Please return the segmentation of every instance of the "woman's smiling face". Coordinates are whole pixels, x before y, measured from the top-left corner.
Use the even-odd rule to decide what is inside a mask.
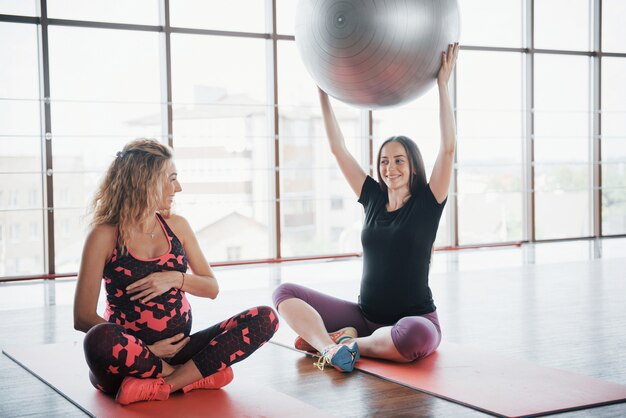
[[[380,164],[379,168],[381,177],[388,189],[393,190],[397,190],[405,187],[409,188],[410,176],[411,176],[409,159],[403,145],[396,141],[391,141],[384,146],[381,151]]]

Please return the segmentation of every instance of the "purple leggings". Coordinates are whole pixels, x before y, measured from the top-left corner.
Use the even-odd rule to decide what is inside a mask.
[[[408,360],[412,361],[428,356],[436,350],[441,340],[441,332],[436,311],[425,315],[406,317],[402,318],[394,324],[379,324],[367,320],[363,314],[358,304],[333,297],[297,284],[289,283],[283,283],[273,292],[273,300],[277,310],[280,303],[288,299],[294,298],[301,299],[315,309],[320,315],[326,328],[329,333],[348,326],[356,328],[359,337],[369,336],[377,329],[387,326],[392,326],[391,333],[392,340],[399,353]]]

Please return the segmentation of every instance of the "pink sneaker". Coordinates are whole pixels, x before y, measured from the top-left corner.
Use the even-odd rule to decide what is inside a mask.
[[[329,336],[334,343],[339,344],[346,340],[350,339],[357,338],[358,334],[356,329],[352,327],[346,327],[339,330],[329,334]],[[301,337],[297,337],[294,343],[295,348],[301,351],[304,351],[312,353],[317,353],[318,351],[306,341]]]
[[[172,386],[173,385],[166,384],[162,377],[154,379],[143,379],[131,377],[125,377],[116,395],[116,401],[122,405],[127,405],[136,402],[158,400],[168,400]]]
[[[215,373],[211,375],[198,380],[182,388],[183,392],[186,393],[192,390],[197,389],[219,389],[229,384],[233,380],[234,376],[232,368],[228,367],[223,370]]]

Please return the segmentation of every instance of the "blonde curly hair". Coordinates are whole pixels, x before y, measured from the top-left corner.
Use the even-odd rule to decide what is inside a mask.
[[[119,227],[118,241],[124,253],[127,249],[127,244],[132,234],[131,225],[140,222],[153,214],[163,200],[163,184],[167,178],[167,163],[172,159],[173,155],[171,148],[153,139],[137,139],[127,144],[110,165],[93,199],[91,206],[93,212],[92,225],[99,225],[104,224],[115,225]]]

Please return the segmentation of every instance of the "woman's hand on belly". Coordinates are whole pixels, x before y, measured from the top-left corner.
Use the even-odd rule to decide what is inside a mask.
[[[127,293],[132,295],[129,299],[133,301],[139,299],[140,299],[142,303],[145,303],[179,285],[180,285],[182,278],[181,272],[177,271],[168,271],[164,272],[158,272],[152,273],[145,277],[133,283],[126,287]]]
[[[148,345],[148,347],[152,353],[162,359],[168,359],[172,357],[178,353],[190,340],[190,338],[185,336],[182,332],[172,337],[161,340],[151,345]]]

